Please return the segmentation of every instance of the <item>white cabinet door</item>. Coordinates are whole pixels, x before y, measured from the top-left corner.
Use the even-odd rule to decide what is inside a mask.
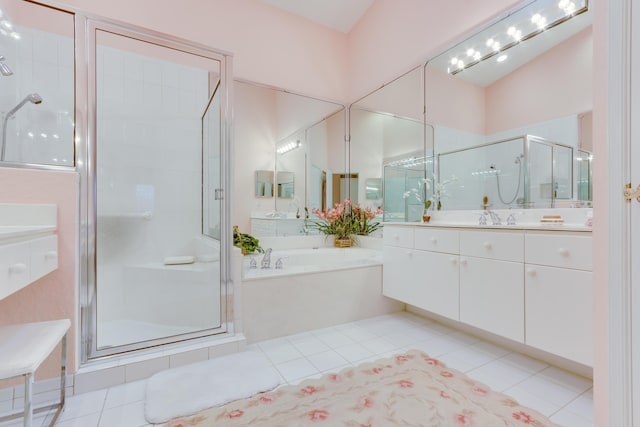
[[[426,310],[459,321],[459,278],[458,255],[447,254],[427,251],[415,251],[413,256],[414,270],[417,274],[413,279],[417,286],[411,304]]]
[[[385,245],[383,249],[383,295],[395,299],[412,304],[414,304],[414,290],[418,283],[417,276],[413,270],[415,265],[413,262],[414,251],[412,249]]]
[[[460,256],[460,321],[519,342],[524,342],[524,287],[523,270],[525,266],[521,263]]]
[[[593,299],[592,276],[591,272],[532,265],[526,265],[526,306],[526,335],[525,340],[526,344],[589,366],[593,366]]]

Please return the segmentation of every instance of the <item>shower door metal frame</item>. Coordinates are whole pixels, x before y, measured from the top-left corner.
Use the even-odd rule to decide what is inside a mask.
[[[80,257],[79,298],[81,325],[80,342],[80,362],[85,363],[94,360],[133,351],[221,334],[234,334],[234,319],[229,317],[234,311],[230,260],[232,243],[229,223],[231,211],[230,191],[232,84],[233,59],[231,53],[215,50],[207,46],[128,24],[76,12],[76,128],[77,169],[80,173]],[[220,84],[221,144],[220,179],[223,195],[221,210],[220,263],[220,306],[221,323],[220,327],[97,350],[97,325],[96,236],[97,218],[96,159],[97,135],[96,76],[96,34],[98,30],[215,60],[220,63]]]

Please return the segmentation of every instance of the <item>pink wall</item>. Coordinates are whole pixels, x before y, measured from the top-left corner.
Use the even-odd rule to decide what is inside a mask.
[[[608,212],[606,201],[608,192],[608,152],[607,129],[608,120],[607,107],[608,97],[607,92],[608,66],[594,66],[593,77],[593,152],[598,166],[594,169],[594,200],[593,259],[598,261],[593,265],[594,283],[594,346],[594,380],[595,426],[608,426],[608,401],[609,397],[608,362],[608,291],[608,257],[609,245],[616,243],[610,242],[607,234]],[[608,2],[594,2],[593,40],[594,64],[608,64]]]
[[[376,0],[364,17],[351,32],[348,37],[349,57],[349,70],[348,93],[350,99],[357,99],[372,91],[415,66],[440,53],[473,29],[507,9],[520,2],[516,0],[485,0],[481,1],[469,0]]]
[[[426,119],[428,123],[460,130],[480,135],[485,134],[486,103],[486,97],[485,88],[473,84],[432,67],[427,66],[425,89],[426,95]]]
[[[591,26],[523,66],[486,88],[486,134],[492,134],[533,123],[537,123],[589,110],[593,108],[593,38]]]
[[[297,17],[256,0],[182,0],[178,3],[173,0],[64,0],[66,4],[81,10],[173,35],[233,53],[235,77],[284,88],[301,93],[345,102],[347,93],[348,57],[346,35]]]
[[[31,170],[0,168],[0,203],[41,203],[56,204],[58,208],[58,269],[17,292],[0,301],[0,325],[69,318],[72,322],[68,345],[69,372],[75,372],[74,342],[77,311],[76,306],[76,250],[78,235],[77,221],[78,205],[78,173],[72,172]],[[59,375],[60,352],[58,348],[37,373],[37,378]],[[5,387],[0,382],[0,388]]]

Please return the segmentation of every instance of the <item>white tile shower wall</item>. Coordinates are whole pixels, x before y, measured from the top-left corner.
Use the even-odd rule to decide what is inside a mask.
[[[202,171],[201,117],[208,99],[208,71],[105,46],[99,46],[97,54],[98,94],[98,162],[97,175],[99,215],[105,214],[98,224],[98,238],[104,245],[98,253],[100,265],[160,263],[166,256],[189,255],[181,252],[201,231],[201,203]],[[115,303],[124,293],[125,284],[121,279],[110,282],[109,295],[99,295],[105,302],[110,297]],[[100,319],[115,318],[123,314],[122,307]]]
[[[15,30],[21,35],[19,40],[8,37],[0,37],[0,49],[6,58],[5,62],[13,69],[14,75],[9,78],[0,79],[0,110],[6,112],[15,106],[29,94],[38,93],[44,101],[39,105],[27,104],[7,124],[6,160],[73,166],[74,154],[74,43],[72,38],[61,35],[16,25]]]

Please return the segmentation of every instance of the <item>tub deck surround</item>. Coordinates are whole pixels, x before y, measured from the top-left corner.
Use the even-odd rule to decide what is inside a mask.
[[[473,327],[587,367],[593,366],[592,317],[593,294],[592,283],[592,242],[590,228],[578,225],[541,225],[526,222],[513,226],[482,226],[445,221],[441,220],[428,224],[385,224],[383,259],[384,268],[383,291],[385,295],[439,316]]]
[[[332,326],[342,323],[404,310],[404,304],[382,295],[382,264],[381,259],[382,239],[368,236],[358,237],[358,246],[349,248],[334,248],[332,236],[301,236],[297,237],[273,237],[260,239],[260,245],[264,248],[272,247],[271,269],[261,270],[260,264],[263,254],[256,254],[257,269],[248,269],[249,256],[237,257],[236,274],[243,280],[239,291],[242,302],[242,327],[248,343]],[[274,267],[280,253],[289,257],[283,259],[284,268],[280,271]]]
[[[57,269],[58,265],[57,222],[57,206],[52,204],[0,204],[0,299],[5,298],[34,282],[45,275]]]

